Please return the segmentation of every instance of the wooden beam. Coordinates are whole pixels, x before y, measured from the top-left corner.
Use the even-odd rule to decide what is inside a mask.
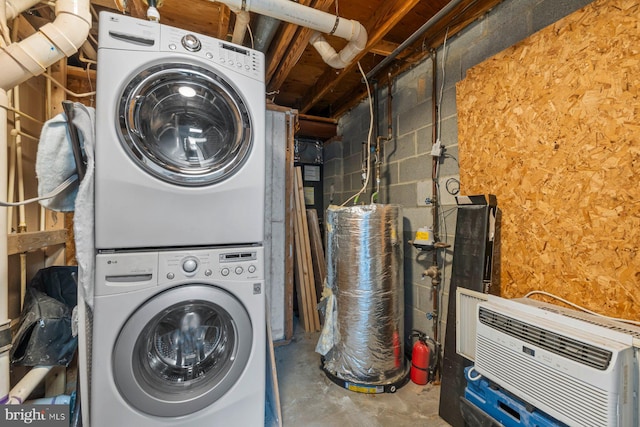
[[[300,27],[296,32],[295,36],[287,51],[287,55],[277,64],[277,68],[267,86],[269,92],[279,89],[289,75],[292,69],[297,63],[307,47],[313,30]],[[333,3],[334,0],[318,0],[313,2],[312,8],[326,12]]]
[[[336,119],[317,116],[304,114],[299,114],[298,117],[302,120],[310,121],[327,123],[332,124],[337,126],[338,122]]]
[[[229,31],[230,17],[231,12],[229,8],[225,5],[221,3],[215,3],[219,7],[218,11],[217,30],[217,38],[225,40],[227,35]]]
[[[59,230],[18,233],[13,233],[8,235],[8,255],[12,255],[29,252],[51,246],[65,244],[67,235],[66,230],[63,229]]]
[[[383,56],[387,56],[391,54],[400,44],[384,40],[382,40],[370,49],[370,53],[371,53]]]
[[[127,3],[129,10],[131,16],[142,19],[147,19],[146,15],[147,5],[143,4],[142,0],[128,0]]]
[[[294,24],[287,23],[282,26],[280,34],[273,42],[268,54],[266,72],[266,82],[270,82],[277,69],[280,62],[287,51],[290,44],[296,33],[298,26]],[[299,0],[300,5],[308,6],[311,4],[311,0]]]
[[[299,136],[304,136],[318,138],[324,141],[336,135],[337,133],[337,124],[325,121],[321,121],[309,120],[299,117],[299,128],[296,133]]]
[[[146,19],[146,15],[147,5],[144,4],[142,0],[127,0],[127,9],[130,15],[137,18]],[[91,0],[91,4],[105,8],[114,10],[119,12],[123,12],[123,0]]]
[[[79,79],[83,80],[89,78],[95,82],[96,78],[96,70],[91,69],[87,72],[86,68],[68,65],[67,68],[67,79],[73,79],[71,78]]]
[[[112,0],[91,0],[90,3],[95,6],[98,6],[109,9],[118,10],[118,7],[122,8],[121,7],[121,2]],[[116,2],[118,2],[118,4],[116,7]]]
[[[23,40],[31,36],[37,31],[33,24],[28,20],[26,19],[24,15],[19,15],[14,21],[14,25],[18,25],[18,40]],[[27,15],[32,19],[37,18],[38,22],[42,22],[40,26],[46,23],[42,18],[31,16],[33,15]]]
[[[419,3],[419,0],[394,0],[385,2],[385,6],[377,10],[373,17],[369,20],[365,26],[369,34],[368,42],[364,50],[356,56],[350,65],[341,70],[329,69],[320,77],[312,89],[310,95],[303,99],[302,104],[301,113],[306,113],[326,94],[338,85],[340,81],[356,67],[358,61],[362,58],[370,51],[372,47],[378,44],[395,25]]]

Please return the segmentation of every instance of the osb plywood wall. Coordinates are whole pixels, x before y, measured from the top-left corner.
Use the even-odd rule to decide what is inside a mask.
[[[640,320],[640,6],[636,0],[598,0],[468,71],[467,76],[457,87],[461,188],[463,194],[496,194],[503,213],[502,244],[502,295],[509,298],[522,296],[532,290],[543,290],[607,315]]]

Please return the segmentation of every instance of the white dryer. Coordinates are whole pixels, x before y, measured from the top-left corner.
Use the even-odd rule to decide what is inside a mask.
[[[152,22],[104,12],[100,15],[96,109],[95,240],[97,249],[118,249],[258,244],[263,241],[265,174],[265,108],[264,57],[260,52],[212,38]]]
[[[177,426],[184,427],[207,426],[243,427],[263,425],[265,409],[265,304],[263,247],[242,247],[154,252],[104,253],[97,255],[90,396],[91,427],[133,426],[140,427]]]

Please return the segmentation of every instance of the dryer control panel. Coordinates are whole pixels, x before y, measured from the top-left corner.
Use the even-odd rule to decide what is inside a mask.
[[[221,248],[186,251],[171,251],[159,253],[159,263],[158,280],[163,282],[187,279],[217,280],[234,281],[260,280],[264,279],[263,247],[246,247],[225,249]]]

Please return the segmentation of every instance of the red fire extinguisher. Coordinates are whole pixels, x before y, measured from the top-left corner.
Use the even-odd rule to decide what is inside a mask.
[[[411,362],[410,379],[416,384],[421,385],[425,385],[432,379],[433,367],[432,359],[436,359],[431,354],[437,352],[437,346],[434,340],[421,331],[413,330],[412,334],[409,337],[409,339],[418,338],[413,345]],[[431,349],[427,343],[427,341],[433,342],[434,349]]]

